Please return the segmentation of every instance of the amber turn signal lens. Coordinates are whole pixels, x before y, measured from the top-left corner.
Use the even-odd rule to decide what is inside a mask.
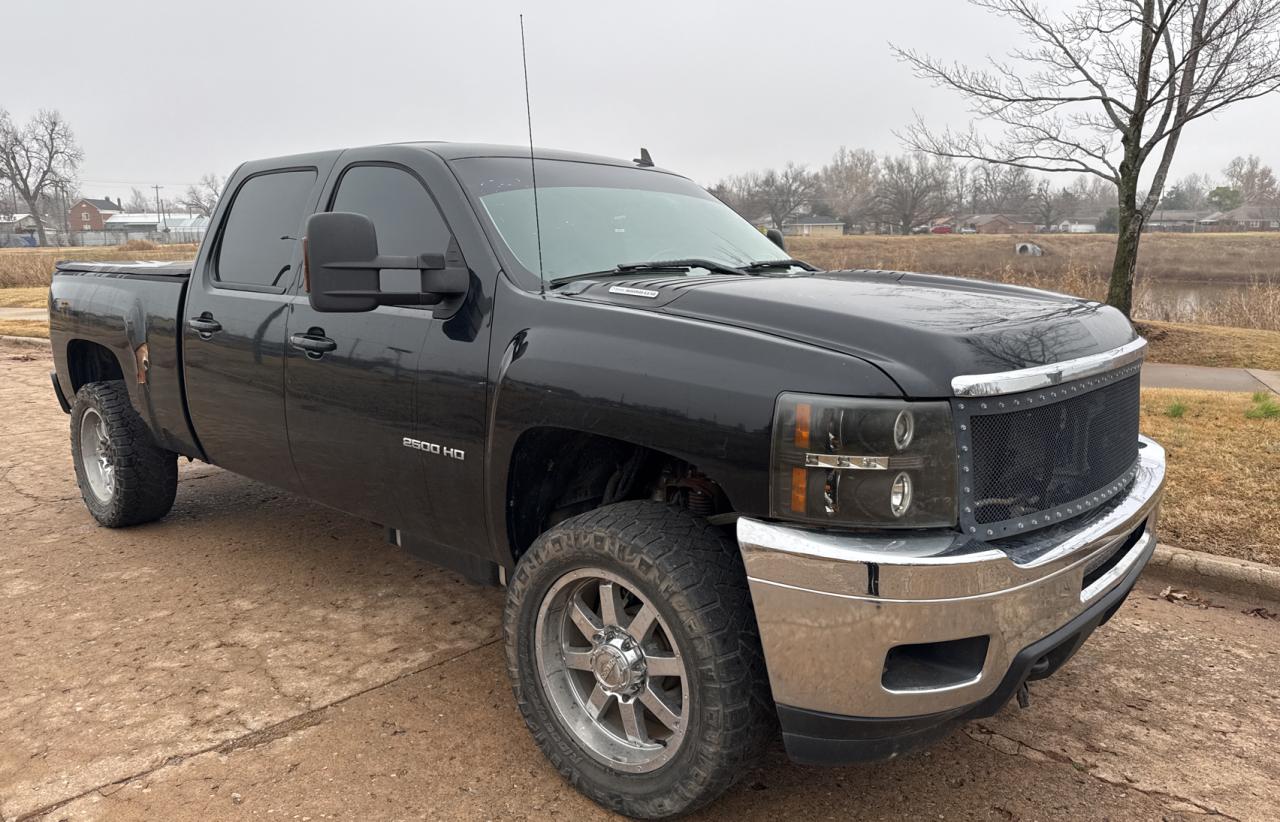
[[[794,443],[796,447],[808,449],[810,442],[811,405],[806,403],[796,405],[795,418],[795,424]]]
[[[804,513],[807,507],[807,470],[796,466],[792,471],[791,498],[790,508],[793,512]]]

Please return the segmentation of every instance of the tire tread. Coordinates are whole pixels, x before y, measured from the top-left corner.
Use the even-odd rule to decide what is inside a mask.
[[[77,480],[84,502],[98,523],[113,528],[141,524],[162,518],[170,511],[175,500],[177,484],[177,455],[156,445],[149,429],[133,407],[123,380],[87,383],[77,392],[71,415],[71,442]],[[92,492],[82,470],[79,426],[85,409],[91,407],[98,411],[106,425],[115,471],[115,492],[111,500],[104,504]]]
[[[713,801],[755,764],[774,735],[776,720],[748,586],[737,546],[716,527],[682,509],[650,501],[630,501],[607,506],[567,519],[541,536],[520,561],[510,583],[505,620],[509,668],[517,702],[536,741],[553,765],[574,787],[606,807],[634,817],[663,818],[691,812]],[[560,732],[549,712],[534,701],[537,695],[519,654],[522,610],[539,607],[526,596],[544,570],[567,552],[580,552],[589,545],[589,551],[614,558],[642,578],[656,579],[663,597],[675,607],[695,647],[685,657],[699,668],[703,681],[714,682],[718,705],[704,714],[705,728],[699,739],[685,739],[699,747],[682,775],[661,795],[629,795],[592,777],[600,767]]]

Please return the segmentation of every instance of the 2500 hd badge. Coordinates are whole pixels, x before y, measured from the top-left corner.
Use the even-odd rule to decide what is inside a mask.
[[[436,455],[440,455],[461,461],[465,459],[465,450],[446,446],[442,446],[436,443],[405,437],[401,443],[406,447]]]

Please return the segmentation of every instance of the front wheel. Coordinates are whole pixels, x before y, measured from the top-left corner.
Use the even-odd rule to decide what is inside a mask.
[[[519,706],[538,746],[577,789],[608,808],[634,817],[661,818],[691,811],[715,799],[753,764],[773,731],[773,711],[746,580],[736,546],[713,527],[685,511],[644,500],[609,506],[567,520],[542,535],[521,559],[509,587],[505,621],[508,665]]]

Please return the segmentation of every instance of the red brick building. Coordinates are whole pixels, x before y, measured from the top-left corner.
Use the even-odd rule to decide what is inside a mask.
[[[122,212],[121,204],[107,199],[84,198],[79,200],[69,209],[67,217],[67,224],[71,232],[90,231],[103,231],[106,220],[110,217]]]

